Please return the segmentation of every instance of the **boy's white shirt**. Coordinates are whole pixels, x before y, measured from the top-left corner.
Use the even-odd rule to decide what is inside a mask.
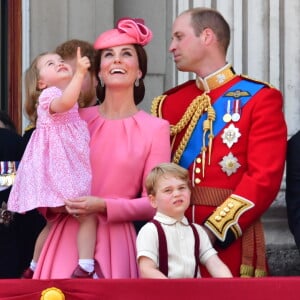
[[[195,241],[193,232],[191,226],[190,227],[186,217],[184,217],[179,221],[161,213],[157,212],[154,218],[161,223],[165,233],[167,241],[168,253],[168,278],[193,278],[194,276],[195,265],[194,246]],[[137,236],[137,258],[144,256],[153,260],[159,266],[158,258],[159,254],[158,243],[158,234],[156,226],[151,221],[142,227]],[[202,227],[199,224],[195,224],[200,240],[200,261],[203,265],[210,256],[217,254],[217,251],[213,248],[208,236]],[[198,277],[201,277],[200,272],[198,272]]]

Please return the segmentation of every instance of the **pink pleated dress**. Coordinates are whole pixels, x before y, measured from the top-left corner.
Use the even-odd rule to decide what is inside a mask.
[[[49,112],[49,105],[53,99],[61,96],[62,91],[54,87],[44,89],[39,98],[39,104],[37,109],[38,117],[35,131],[33,133],[27,146],[17,171],[17,175],[8,200],[8,209],[12,211],[22,213],[36,208],[45,207],[56,207],[64,205],[64,200],[73,198],[84,195],[90,195],[91,191],[91,169],[89,147],[90,137],[86,122],[81,119],[78,112],[78,107],[77,103],[68,112],[51,114]]]

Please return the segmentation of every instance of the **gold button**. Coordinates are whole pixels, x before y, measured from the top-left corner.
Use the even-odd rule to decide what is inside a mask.
[[[220,222],[222,218],[220,216],[216,216],[215,219],[215,220],[219,222],[219,220]]]
[[[194,182],[197,184],[198,184],[202,181],[198,178],[196,178]]]
[[[220,216],[225,217],[226,216],[226,212],[225,211],[221,211],[220,214]]]
[[[196,163],[201,163],[201,158],[199,156],[196,160]]]
[[[227,206],[230,208],[233,208],[234,206],[235,205],[231,202],[229,202]]]
[[[201,169],[200,168],[196,168],[195,171],[195,173],[199,174],[201,171]]]
[[[224,207],[224,210],[225,212],[229,212],[230,210],[228,207]]]

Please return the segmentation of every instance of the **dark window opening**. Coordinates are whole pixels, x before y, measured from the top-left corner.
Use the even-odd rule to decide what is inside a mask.
[[[7,63],[8,59],[7,54],[8,34],[7,36],[8,30],[8,20],[7,16],[8,14],[7,5],[7,1],[1,1],[1,35],[0,59],[1,71],[0,89],[1,95],[0,104],[1,102],[0,108],[8,113],[8,72]]]
[[[0,108],[8,113],[14,122],[19,132],[21,132],[22,118],[22,83],[21,81],[22,65],[22,0],[1,0],[0,3],[1,14],[0,27],[1,34],[0,61],[1,68],[0,89],[1,96],[0,103]]]

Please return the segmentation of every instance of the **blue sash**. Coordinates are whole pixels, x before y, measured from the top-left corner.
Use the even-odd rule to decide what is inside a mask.
[[[217,136],[220,131],[225,127],[227,123],[223,121],[223,118],[217,116],[224,116],[224,110],[227,106],[228,94],[233,93],[240,91],[248,91],[240,97],[240,109],[260,90],[266,85],[259,83],[247,80],[241,80],[230,88],[229,90],[216,100],[214,104],[212,105],[216,113],[216,119],[214,122],[214,136]],[[203,122],[207,117],[207,112],[205,112],[198,121],[194,129],[183,153],[179,161],[179,165],[185,168],[188,168],[197,156],[201,153],[203,132]],[[208,142],[208,138],[206,138],[206,145]]]

